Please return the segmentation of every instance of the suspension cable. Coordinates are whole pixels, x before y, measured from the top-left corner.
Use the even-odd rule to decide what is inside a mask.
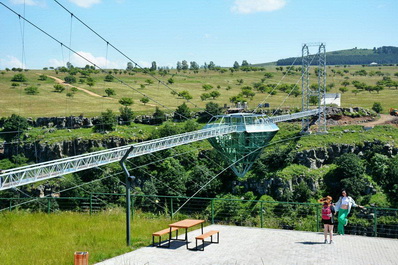
[[[91,64],[101,70],[105,70],[93,62],[91,60],[80,54],[71,48],[65,45],[60,41],[30,21],[22,16],[6,5],[4,3],[0,2],[0,4],[18,16],[38,30],[49,37],[53,40],[61,45],[61,46],[66,48]],[[124,85],[132,89],[143,96],[146,97],[151,100],[157,104],[170,111],[173,112],[173,110],[156,100],[150,97],[143,93],[139,90],[131,86],[127,83],[116,76],[112,75],[115,79]],[[188,120],[189,118],[179,113],[178,114],[178,115]],[[110,43],[109,45],[113,47]]]
[[[67,12],[76,19],[87,28],[97,36],[105,42],[123,56],[130,62],[134,63],[135,66],[143,70],[145,69],[145,68],[141,66],[136,62],[133,60],[123,52],[108,41],[97,32],[78,17],[76,16],[68,9],[63,5],[56,0],[52,0],[55,2]],[[177,92],[163,81],[155,76],[155,75],[149,72],[147,74],[157,81],[170,90],[174,93],[178,93]],[[199,109],[203,109],[196,104],[191,101],[187,99],[185,99],[186,101],[190,103],[195,107]],[[215,116],[205,110],[206,113],[211,115],[211,118]],[[188,118],[181,115],[180,116],[186,119]]]
[[[272,93],[280,84],[290,71],[291,69],[294,65],[298,57],[295,57],[295,59],[286,72],[279,81],[275,87],[273,87],[273,88],[268,94],[264,100],[260,102],[260,104],[255,108],[253,112],[256,112],[259,107],[259,105],[264,103],[270,96]]]
[[[271,116],[274,116],[285,102],[287,99],[291,94],[294,90],[297,85],[300,81],[304,75],[304,73],[303,73],[294,85],[290,92],[288,94],[282,102],[278,107],[279,108],[275,109]],[[313,56],[310,62],[310,64],[311,64],[315,57],[316,56]]]

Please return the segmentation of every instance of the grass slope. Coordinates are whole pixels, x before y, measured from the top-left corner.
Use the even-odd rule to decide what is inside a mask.
[[[169,218],[152,217],[141,214],[136,214],[132,223],[132,247],[127,247],[125,241],[125,212],[119,208],[91,215],[84,213],[62,212],[52,214],[38,213],[32,213],[21,211],[6,212],[0,214],[0,260],[2,265],[15,264],[49,265],[56,264],[73,264],[74,251],[88,251],[90,264],[98,262],[151,244],[151,233],[167,227],[170,222]]]
[[[55,81],[49,78],[45,81],[38,81],[39,74],[51,75],[62,79],[67,75],[62,73],[57,74],[53,71],[31,70],[24,73],[28,81],[13,89],[11,79],[17,73],[2,71],[0,78],[0,117],[7,117],[14,113],[27,117],[41,117],[79,115],[90,117],[96,116],[107,109],[111,109],[117,112],[121,106],[118,102],[120,98],[125,97],[133,98],[134,103],[131,107],[136,114],[153,113],[156,105],[168,112],[172,112],[186,100],[171,94],[171,90],[156,82],[149,85],[145,81],[151,78],[148,74],[138,73],[132,76],[127,74],[117,74],[118,78],[130,85],[133,89],[118,82],[104,82],[105,74],[92,74],[95,84],[92,88],[85,84],[77,84],[75,85],[105,97],[96,97],[78,90],[72,99],[65,95],[71,90],[68,86],[65,91],[61,93],[54,92]],[[224,73],[213,71],[200,70],[198,74],[190,71],[178,72],[172,69],[166,77],[156,76],[165,82],[172,77],[175,83],[169,86],[177,92],[187,90],[194,98],[186,104],[193,110],[203,109],[208,102],[212,101],[222,105],[226,104],[230,105],[229,98],[240,93],[243,86],[252,86],[256,82],[261,82],[265,72],[273,73],[273,77],[264,81],[265,84],[276,84],[280,83],[295,84],[301,87],[301,73],[297,70],[291,75],[284,76],[283,72],[275,70],[275,66],[267,66],[265,71],[247,72],[240,71],[232,73],[228,71]],[[332,66],[327,67],[327,84],[335,83],[331,92],[338,93],[344,79],[350,82],[354,80],[376,86],[376,82],[381,80],[382,76],[353,76],[353,72],[364,69],[368,72],[380,71],[385,75],[389,75],[393,81],[397,81],[398,66],[367,67],[353,66],[345,68]],[[360,92],[357,96],[351,91],[355,88],[351,85],[347,85],[348,91],[342,95],[342,106],[347,107],[355,106],[371,108],[375,101],[381,102],[385,110],[391,107],[397,107],[398,90],[394,88],[385,89],[379,93]],[[273,96],[256,91],[255,97],[251,100],[247,99],[250,108],[255,108],[259,103],[266,102],[270,103],[271,108],[284,107],[301,107],[301,96],[286,98],[287,94],[279,91]],[[221,96],[214,100],[201,101],[200,94],[209,93],[214,90],[220,91]],[[37,86],[40,94],[34,95],[27,95],[23,89],[32,85]],[[105,88],[115,89],[116,95],[109,98],[105,96]],[[154,100],[144,105],[140,100],[143,94]],[[206,84],[214,86],[211,91],[206,91],[201,87]],[[312,70],[310,83],[317,83],[316,77]],[[243,79],[243,84],[239,85],[236,80]],[[333,73],[332,70],[340,70],[340,74]],[[342,71],[348,69],[348,74]],[[160,104],[167,106],[164,109]]]

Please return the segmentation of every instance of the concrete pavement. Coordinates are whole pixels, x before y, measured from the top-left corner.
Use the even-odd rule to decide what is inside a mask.
[[[220,230],[220,244],[205,244],[205,251],[193,251],[187,250],[184,243],[180,241],[172,241],[171,248],[158,248],[150,246],[141,248],[135,251],[98,263],[98,265],[186,265],[212,265],[217,264],[221,265],[292,264],[350,264],[354,265],[359,264],[398,264],[398,239],[393,239],[346,235],[334,237],[335,244],[323,244],[324,238],[322,233],[272,229],[267,229],[217,225],[211,225],[204,228],[204,232],[211,230]],[[195,241],[194,237],[200,234],[200,229],[188,233],[191,248],[195,246]]]

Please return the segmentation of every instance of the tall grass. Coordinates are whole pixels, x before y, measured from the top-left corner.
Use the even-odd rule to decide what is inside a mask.
[[[88,251],[90,264],[131,251],[137,248],[151,244],[151,234],[155,231],[166,228],[170,221],[167,217],[161,218],[136,212],[132,224],[132,247],[126,247],[125,224],[125,213],[123,209],[114,209],[90,215],[85,213],[61,212],[53,214],[37,213],[32,213],[24,211],[15,211],[0,214],[0,264],[36,264],[40,265],[51,264],[73,264],[75,251]]]

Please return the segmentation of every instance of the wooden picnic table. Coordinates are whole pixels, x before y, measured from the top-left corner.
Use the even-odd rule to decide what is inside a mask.
[[[188,248],[188,228],[193,227],[200,224],[201,226],[201,234],[203,234],[203,225],[205,221],[203,220],[190,219],[186,219],[170,224],[169,225],[170,229],[169,238],[169,243],[171,239],[171,232],[172,228],[185,228],[185,239],[187,250]]]

